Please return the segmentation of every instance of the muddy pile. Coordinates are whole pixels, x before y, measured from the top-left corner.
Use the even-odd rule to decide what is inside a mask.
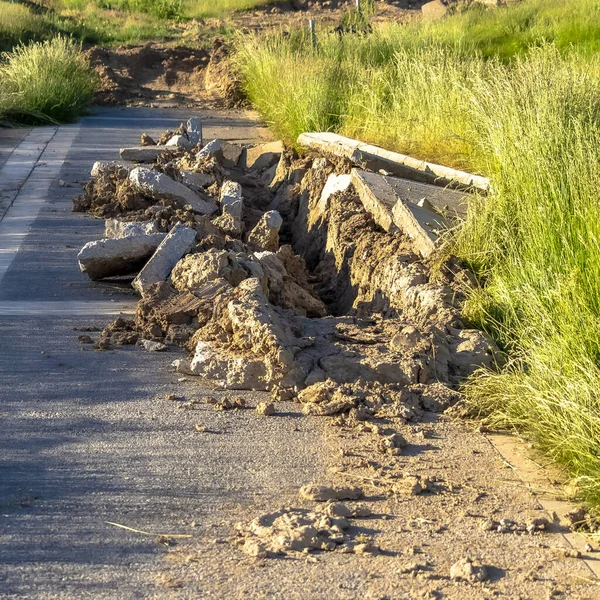
[[[99,86],[94,99],[96,104],[103,105],[162,103],[181,105],[194,105],[199,102],[232,108],[243,104],[240,80],[229,59],[229,50],[221,38],[215,38],[212,49],[208,50],[183,46],[167,47],[152,43],[141,45],[129,45],[110,48],[95,47],[87,52],[88,61],[98,74]]]
[[[418,421],[423,411],[440,411],[457,401],[456,385],[480,366],[491,367],[500,359],[496,347],[482,332],[464,327],[460,319],[460,304],[470,275],[450,260],[433,282],[429,265],[413,250],[413,240],[401,231],[386,232],[378,223],[382,217],[369,212],[352,184],[350,162],[313,154],[299,157],[278,142],[245,148],[221,140],[203,141],[199,119],[192,119],[176,131],[164,133],[158,144],[145,135],[141,147],[121,150],[125,160],[95,164],[83,195],[74,200],[74,209],[106,218],[106,239],[88,243],[79,254],[80,269],[94,279],[135,274],[132,285],[141,296],[135,321],[119,320],[104,331],[95,345],[100,349],[123,343],[181,345],[189,356],[174,363],[178,372],[203,378],[217,388],[236,390],[271,390],[274,400],[296,398],[308,415],[343,415],[346,420],[363,421],[376,416]]]

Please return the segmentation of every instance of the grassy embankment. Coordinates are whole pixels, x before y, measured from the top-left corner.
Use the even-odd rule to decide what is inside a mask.
[[[312,48],[306,34],[244,39],[237,54],[248,95],[277,133],[289,141],[305,130],[334,130],[417,156],[487,174],[492,178],[494,192],[489,197],[473,200],[466,223],[453,235],[453,250],[480,275],[481,288],[471,295],[464,312],[470,322],[489,331],[510,355],[510,362],[500,373],[482,373],[470,380],[464,390],[472,411],[486,416],[491,425],[525,432],[549,457],[566,467],[584,498],[600,505],[600,207],[598,200],[600,178],[600,12],[596,0],[528,0],[506,9],[472,11],[432,24],[390,25],[367,36],[337,36],[320,32],[318,48]]]

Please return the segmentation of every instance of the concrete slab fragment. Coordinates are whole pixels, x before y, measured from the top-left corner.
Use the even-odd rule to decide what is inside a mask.
[[[77,256],[81,272],[85,273],[93,280],[131,274],[137,272],[154,252],[165,237],[165,234],[152,234],[150,235],[139,235],[116,239],[104,239],[90,242],[84,246]]]
[[[432,163],[370,145],[329,132],[302,133],[298,138],[297,143],[301,146],[348,158],[356,164],[365,166],[374,171],[385,170],[394,175],[442,186],[451,185],[466,188],[475,188],[488,191],[490,184],[490,179]]]
[[[392,211],[394,224],[402,231],[408,235],[412,240],[415,251],[425,257],[430,256],[437,247],[441,232],[447,227],[447,223],[442,216],[416,204],[398,199]]]
[[[174,150],[174,148],[170,148],[165,145],[155,146],[139,146],[120,149],[120,156],[122,160],[145,163],[154,162],[164,151]]]
[[[357,169],[353,169],[351,175],[351,181],[364,207],[373,217],[376,223],[388,233],[395,233],[397,229],[392,216],[392,211],[398,199],[393,190],[384,177],[380,175]]]
[[[162,173],[143,167],[138,167],[129,174],[129,179],[136,190],[145,195],[156,200],[172,200],[180,203],[184,205],[189,204],[195,212],[202,214],[212,214],[217,210],[217,206],[213,202],[208,202],[202,199],[194,192],[186,186],[174,180]]]
[[[148,262],[132,282],[132,286],[143,296],[153,284],[166,280],[177,263],[194,245],[196,238],[196,231],[180,223],[173,227],[169,233],[158,247]]]

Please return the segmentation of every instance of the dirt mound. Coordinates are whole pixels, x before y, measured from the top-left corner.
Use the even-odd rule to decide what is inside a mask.
[[[113,48],[94,48],[86,52],[90,63],[96,70],[100,79],[100,86],[95,99],[96,103],[102,105],[129,104],[152,101],[157,102],[170,102],[176,104],[192,104],[206,100],[204,81],[204,72],[210,58],[207,51],[183,46],[170,48],[149,43],[144,45],[121,46]]]

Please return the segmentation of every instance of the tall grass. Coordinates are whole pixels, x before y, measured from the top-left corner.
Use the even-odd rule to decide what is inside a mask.
[[[48,41],[19,46],[11,52],[3,54],[0,66],[0,80],[2,84],[0,95],[0,113],[4,120],[11,119],[26,121],[46,120],[60,122],[74,121],[91,102],[96,84],[96,76],[81,53],[81,45],[62,37],[58,37]]]
[[[0,1],[0,51],[4,51],[9,50],[20,42],[26,43],[29,41],[43,39],[47,36],[51,28],[48,22],[43,16],[35,14],[27,7],[23,5]]]
[[[320,33],[318,47],[314,49],[304,34],[243,39],[237,57],[249,97],[278,133],[292,142],[302,130],[334,130],[420,156],[484,173],[492,178],[493,194],[475,199],[454,242],[454,251],[480,275],[481,287],[471,295],[465,308],[465,319],[491,333],[512,358],[500,373],[483,372],[465,385],[467,401],[473,411],[487,416],[491,424],[524,432],[577,479],[582,496],[600,506],[600,207],[600,59],[594,50],[600,38],[598,6],[590,0],[548,1],[529,0],[511,9],[460,14],[436,25],[389,26],[369,36],[334,36]]]

